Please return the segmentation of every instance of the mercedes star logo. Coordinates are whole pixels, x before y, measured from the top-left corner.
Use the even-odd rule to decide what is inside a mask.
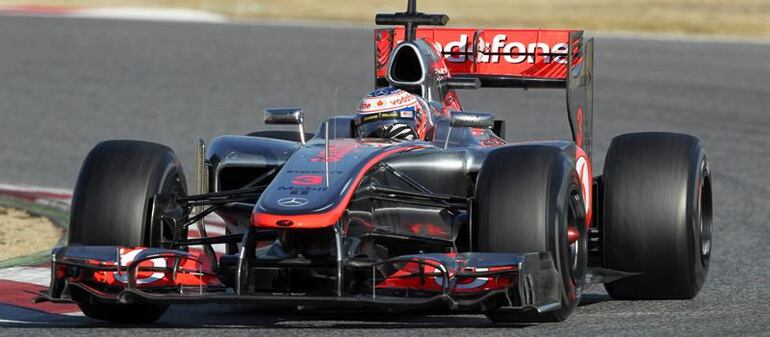
[[[298,197],[286,197],[278,200],[277,203],[282,206],[287,207],[298,207],[306,205],[308,202],[308,200],[304,198]]]

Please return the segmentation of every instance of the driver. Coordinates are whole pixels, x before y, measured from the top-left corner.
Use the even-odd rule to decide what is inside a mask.
[[[424,99],[403,90],[393,87],[388,87],[375,90],[361,100],[355,118],[356,131],[361,138],[378,138],[401,141],[418,139],[425,140],[433,129],[430,110]]]

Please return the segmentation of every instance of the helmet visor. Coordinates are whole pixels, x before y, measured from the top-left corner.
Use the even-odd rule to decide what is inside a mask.
[[[416,122],[414,116],[414,106],[396,111],[391,111],[368,114],[359,114],[355,119],[356,129],[359,137],[364,138],[387,138],[385,132],[389,126],[396,124],[405,124],[411,126],[412,128],[416,128]]]

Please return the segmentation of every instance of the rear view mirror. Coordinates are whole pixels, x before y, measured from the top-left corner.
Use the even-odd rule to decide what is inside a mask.
[[[444,145],[444,150],[448,147],[450,136],[452,132],[452,128],[458,127],[481,128],[489,129],[494,127],[495,121],[493,113],[479,112],[451,111],[451,118],[449,122],[450,127],[447,133],[447,136]]]
[[[289,125],[298,125],[300,138],[303,145],[306,143],[303,124],[304,116],[303,109],[297,108],[267,108],[264,113],[264,124]]]
[[[296,108],[269,108],[265,110],[264,120],[265,124],[292,125],[302,124],[304,117],[304,113],[302,109]]]
[[[461,112],[453,111],[451,115],[450,126],[453,127],[461,127],[484,128],[493,128],[495,120],[493,113],[479,112]]]

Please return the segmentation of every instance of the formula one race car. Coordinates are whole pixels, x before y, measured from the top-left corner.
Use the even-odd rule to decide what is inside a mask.
[[[314,135],[304,133],[302,109],[267,109],[266,124],[296,124],[299,131],[262,131],[246,136],[221,136],[198,147],[197,194],[188,196],[185,175],[173,151],[162,145],[140,141],[114,140],[100,143],[85,158],[74,193],[68,245],[52,252],[52,284],[40,300],[77,303],[87,316],[108,321],[143,322],[158,320],[171,303],[260,303],[284,305],[370,307],[400,310],[443,308],[486,314],[491,320],[505,322],[561,321],[574,310],[587,283],[602,282],[613,299],[654,299],[693,298],[699,291],[708,272],[711,242],[711,178],[706,154],[698,138],[672,133],[633,133],[613,138],[601,176],[593,175],[591,164],[593,44],[581,31],[435,28],[447,24],[448,16],[418,13],[412,0],[404,13],[376,15],[376,24],[397,26],[375,30],[375,91],[363,100],[355,116],[334,116],[323,122]],[[572,140],[511,143],[504,141],[504,123],[489,113],[463,111],[456,90],[481,88],[565,88]],[[226,230],[222,235],[208,236],[203,218],[215,214],[224,219]],[[213,251],[216,244],[227,246],[224,254]]]

